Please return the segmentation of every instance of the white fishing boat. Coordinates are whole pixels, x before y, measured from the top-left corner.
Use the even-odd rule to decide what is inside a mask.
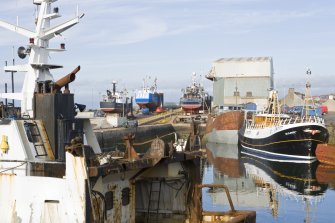
[[[78,14],[72,19],[54,26],[53,19],[60,17],[59,10],[51,5],[58,0],[34,0],[33,4],[38,8],[35,21],[36,29],[32,31],[0,20],[0,26],[29,38],[29,44],[26,48],[20,46],[18,53],[21,58],[29,57],[28,63],[23,65],[6,66],[5,71],[25,72],[25,76],[22,91],[17,93],[0,93],[1,98],[21,100],[21,114],[17,119],[2,117],[0,124],[1,147],[0,154],[0,210],[1,222],[118,222],[122,223],[135,222],[135,214],[145,214],[148,220],[153,212],[157,216],[162,213],[187,213],[186,206],[187,198],[192,191],[185,183],[186,176],[191,176],[200,179],[199,165],[194,165],[200,162],[199,151],[188,152],[188,155],[171,153],[171,157],[165,155],[164,142],[158,138],[154,140],[151,148],[140,158],[131,145],[134,136],[123,137],[127,148],[122,154],[114,151],[103,154],[92,129],[89,119],[81,119],[75,118],[75,110],[74,95],[70,92],[69,84],[74,81],[80,66],[56,82],[50,70],[63,67],[49,62],[49,52],[64,52],[64,43],[57,49],[49,48],[50,40],[77,24],[84,14]],[[179,197],[173,196],[177,192],[172,188],[178,188]],[[153,190],[157,196],[152,196]],[[157,206],[151,206],[154,201]]]

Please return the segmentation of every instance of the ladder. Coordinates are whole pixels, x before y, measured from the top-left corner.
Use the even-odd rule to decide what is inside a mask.
[[[161,191],[162,180],[160,179],[152,179],[150,183],[149,200],[147,212],[147,223],[150,222],[158,222],[159,212],[160,197]],[[156,214],[155,219],[151,219],[151,214]]]
[[[34,121],[32,122],[25,122],[24,125],[28,139],[31,143],[33,143],[36,153],[36,155],[35,157],[43,156],[47,156],[48,155],[40,132],[39,128],[36,122]]]

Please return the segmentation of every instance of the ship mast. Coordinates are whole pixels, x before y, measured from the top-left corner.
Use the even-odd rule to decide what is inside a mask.
[[[314,106],[313,97],[312,99],[310,91],[311,85],[309,80],[309,76],[311,76],[311,71],[309,68],[306,72],[307,76],[306,88],[305,97],[305,116],[308,117],[310,113],[309,114],[309,110],[315,109]]]
[[[29,44],[26,49],[22,47],[19,56],[22,58],[29,54],[29,60],[27,64],[9,66],[5,66],[5,71],[10,72],[25,72],[25,76],[23,86],[21,92],[17,93],[1,93],[0,98],[21,100],[21,111],[22,115],[27,115],[30,117],[34,117],[33,109],[34,93],[37,82],[44,81],[53,81],[53,77],[49,70],[63,67],[60,65],[49,64],[49,52],[60,52],[65,50],[65,46],[63,43],[59,49],[53,49],[49,48],[49,40],[59,35],[66,30],[77,24],[84,14],[75,16],[76,17],[56,26],[52,27],[50,25],[51,20],[61,16],[58,11],[58,7],[52,10],[51,4],[58,0],[33,0],[33,4],[38,5],[38,16],[35,22],[36,26],[34,31],[29,30],[0,20],[0,26],[21,35],[29,38]]]

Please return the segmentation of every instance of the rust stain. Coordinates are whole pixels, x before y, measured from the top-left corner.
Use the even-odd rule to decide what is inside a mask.
[[[140,159],[139,158],[139,157],[135,150],[133,146],[133,142],[135,138],[135,135],[133,134],[128,134],[128,135],[123,137],[124,142],[125,140],[126,150],[124,158],[131,161]]]
[[[42,140],[48,156],[50,160],[55,160],[55,157],[52,149],[50,143],[46,130],[44,124],[42,120],[36,120],[37,126],[39,128],[41,135]]]

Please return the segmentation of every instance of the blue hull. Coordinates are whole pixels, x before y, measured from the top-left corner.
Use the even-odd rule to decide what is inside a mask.
[[[163,96],[162,94],[154,94],[150,93],[148,98],[135,98],[135,103],[139,105],[141,109],[144,108],[149,108],[150,111],[155,111],[157,107],[158,107],[162,104]]]

